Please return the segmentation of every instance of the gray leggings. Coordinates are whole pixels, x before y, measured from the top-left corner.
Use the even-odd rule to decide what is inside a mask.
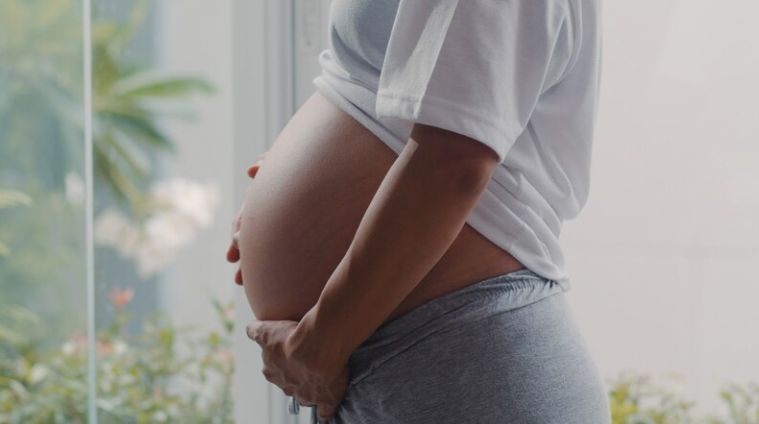
[[[555,281],[544,278],[527,269],[520,270],[490,278],[432,300],[382,326],[353,353],[350,359],[350,380],[344,400],[328,424],[460,424],[611,424],[611,419],[607,389],[563,292]],[[312,408],[311,422],[317,424],[316,408]]]

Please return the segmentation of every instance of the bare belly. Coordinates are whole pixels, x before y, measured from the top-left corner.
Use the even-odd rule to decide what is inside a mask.
[[[316,303],[326,282],[348,249],[360,222],[373,197],[397,155],[371,132],[316,91],[301,107],[278,136],[247,192],[240,233],[241,267],[246,295],[257,318],[267,320],[285,319],[298,320]],[[490,277],[524,268],[514,257],[488,240],[466,223],[452,245],[430,272],[388,318],[386,322],[434,298]]]

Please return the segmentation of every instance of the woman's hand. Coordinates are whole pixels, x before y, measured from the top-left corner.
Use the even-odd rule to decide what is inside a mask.
[[[331,359],[321,362],[318,358],[325,357],[320,341],[303,331],[296,321],[267,321],[253,320],[246,328],[248,337],[261,345],[264,366],[262,371],[266,379],[280,388],[288,396],[295,396],[302,406],[317,406],[317,415],[321,421],[326,421],[333,416],[344,397],[349,379],[349,371],[347,363],[333,355],[325,355]]]
[[[226,255],[228,262],[235,263],[240,260],[240,254],[238,245],[238,241],[241,221],[241,216],[245,206],[244,201],[237,215],[232,224],[231,242]],[[267,153],[265,152],[256,157],[255,163],[248,168],[247,174],[251,179],[255,177]],[[234,278],[235,283],[239,285],[243,285],[241,269],[240,269],[239,265]]]

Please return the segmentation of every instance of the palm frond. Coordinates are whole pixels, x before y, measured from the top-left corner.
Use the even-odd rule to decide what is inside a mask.
[[[8,208],[18,206],[27,206],[32,204],[32,199],[27,195],[19,191],[14,190],[0,189],[0,209]]]
[[[214,90],[213,86],[203,79],[190,77],[167,77],[153,73],[144,72],[120,80],[113,85],[109,94],[114,97],[119,98],[152,97],[168,98],[175,97],[185,97],[196,93],[203,94],[212,94]]]

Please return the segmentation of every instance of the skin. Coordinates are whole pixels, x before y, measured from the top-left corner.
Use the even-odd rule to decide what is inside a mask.
[[[379,326],[433,298],[492,276],[524,268],[518,261],[464,223],[485,188],[497,164],[495,153],[477,141],[443,129],[417,124],[408,143],[399,157],[365,128],[316,92],[299,110],[264,157],[248,171],[253,180],[239,217],[233,223],[233,240],[227,256],[231,262],[242,262],[236,278],[245,288],[257,319],[248,326],[248,335],[262,346],[265,377],[305,405],[317,405],[321,420],[331,416],[343,398],[348,379],[347,360],[353,350],[376,330]]]

